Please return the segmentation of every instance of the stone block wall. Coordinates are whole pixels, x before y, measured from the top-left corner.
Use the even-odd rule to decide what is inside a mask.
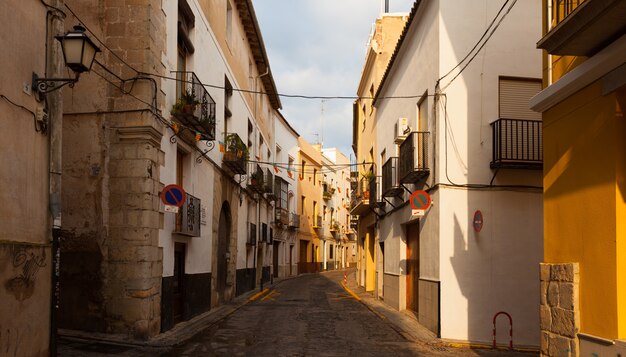
[[[540,314],[541,342],[541,357],[568,357],[579,356],[578,340],[577,335],[580,329],[579,294],[579,263],[568,263],[554,264],[540,263],[541,297]]]

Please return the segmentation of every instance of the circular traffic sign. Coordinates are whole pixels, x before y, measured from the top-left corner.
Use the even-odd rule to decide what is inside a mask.
[[[481,231],[484,222],[482,213],[480,210],[476,210],[474,215],[473,222],[473,227],[476,233],[478,233]]]
[[[163,190],[161,194],[161,199],[164,204],[173,206],[180,207],[184,204],[186,197],[186,192],[180,185],[171,184],[166,186]]]
[[[413,192],[410,197],[409,200],[411,207],[416,210],[425,210],[430,206],[431,202],[431,197],[426,191],[420,190]]]

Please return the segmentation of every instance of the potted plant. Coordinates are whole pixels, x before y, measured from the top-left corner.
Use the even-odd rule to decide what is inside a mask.
[[[231,133],[226,136],[226,144],[225,157],[232,161],[237,160],[248,160],[249,156],[248,149],[247,147],[235,133]]]
[[[193,93],[186,90],[181,95],[173,106],[171,112],[174,115],[181,113],[187,116],[193,115],[195,111],[196,107],[200,102],[196,99]]]

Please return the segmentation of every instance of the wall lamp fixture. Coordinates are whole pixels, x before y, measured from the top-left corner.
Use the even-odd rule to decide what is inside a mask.
[[[32,83],[32,88],[39,93],[48,93],[61,88],[66,85],[72,88],[78,80],[81,73],[90,71],[96,55],[100,50],[90,38],[85,33],[85,28],[81,26],[74,26],[74,30],[68,32],[64,35],[54,37],[60,42],[66,66],[67,66],[75,72],[75,78],[39,78],[37,74],[33,72]]]

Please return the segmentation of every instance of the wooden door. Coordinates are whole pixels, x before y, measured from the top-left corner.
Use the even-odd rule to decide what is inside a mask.
[[[418,307],[419,295],[418,291],[419,271],[419,228],[418,224],[406,226],[406,245],[407,249],[406,254],[406,309],[412,311],[417,315],[418,311]]]

